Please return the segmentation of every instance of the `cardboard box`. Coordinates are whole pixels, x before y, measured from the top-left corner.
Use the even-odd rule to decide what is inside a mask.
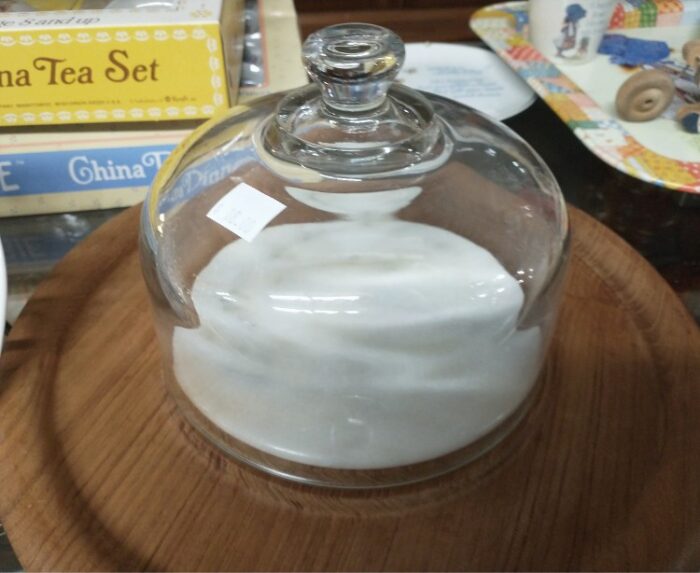
[[[0,216],[12,216],[39,213],[100,209],[129,206],[142,200],[152,180],[162,163],[181,140],[191,132],[186,129],[174,129],[170,125],[170,129],[152,130],[101,131],[11,134],[0,134]]]
[[[116,208],[132,205],[142,200],[162,160],[201,120],[188,122],[162,122],[155,124],[114,124],[16,128],[0,130],[0,217]],[[250,66],[249,73],[241,73],[240,103],[274,92],[286,90],[305,84],[307,80],[301,61],[301,46],[293,0],[259,0],[246,6],[246,61]]]
[[[238,83],[238,73],[227,74],[227,60],[237,73],[242,43],[242,0],[165,0],[166,9],[120,9],[7,12],[0,15],[0,126],[35,125],[56,125],[76,123],[112,123],[207,118],[224,109],[235,99]],[[65,2],[44,0],[44,5],[61,5]],[[39,1],[24,0],[31,6]]]

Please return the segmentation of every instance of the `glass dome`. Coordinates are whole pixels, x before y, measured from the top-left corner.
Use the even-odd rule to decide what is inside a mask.
[[[533,150],[507,127],[463,105],[392,82],[403,62],[404,46],[394,33],[371,24],[347,24],[326,28],[308,37],[302,54],[313,84],[296,90],[263,98],[204,124],[167,160],[144,203],[141,230],[142,266],[153,304],[168,388],[187,420],[225,453],[265,471],[304,483],[347,487],[375,487],[414,482],[463,465],[494,445],[519,422],[531,400],[552,328],[567,251],[568,228],[564,201],[552,174]]]

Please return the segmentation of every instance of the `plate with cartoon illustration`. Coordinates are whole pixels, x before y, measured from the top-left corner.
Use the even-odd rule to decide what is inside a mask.
[[[460,102],[502,121],[527,109],[534,101],[536,96],[532,89],[497,56],[491,51],[473,46],[438,43],[406,43],[406,59],[398,80],[416,89],[434,93]]]

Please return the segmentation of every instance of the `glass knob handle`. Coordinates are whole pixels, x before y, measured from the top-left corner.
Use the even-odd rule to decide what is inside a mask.
[[[403,42],[396,34],[385,28],[369,24],[351,23],[327,27],[310,35],[305,42],[303,48],[303,58],[306,69],[313,80],[319,85],[325,104],[335,110],[360,112],[373,109],[383,105],[388,88],[403,64],[405,53]]]

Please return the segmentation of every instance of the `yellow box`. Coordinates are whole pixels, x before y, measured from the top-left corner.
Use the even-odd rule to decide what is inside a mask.
[[[230,35],[241,36],[241,0],[172,0],[172,10],[105,10],[44,11],[3,14],[0,20],[0,126],[133,122],[206,118],[227,107],[238,86],[238,74],[227,74],[227,66],[237,70],[240,53]],[[222,43],[222,34],[228,39]]]

